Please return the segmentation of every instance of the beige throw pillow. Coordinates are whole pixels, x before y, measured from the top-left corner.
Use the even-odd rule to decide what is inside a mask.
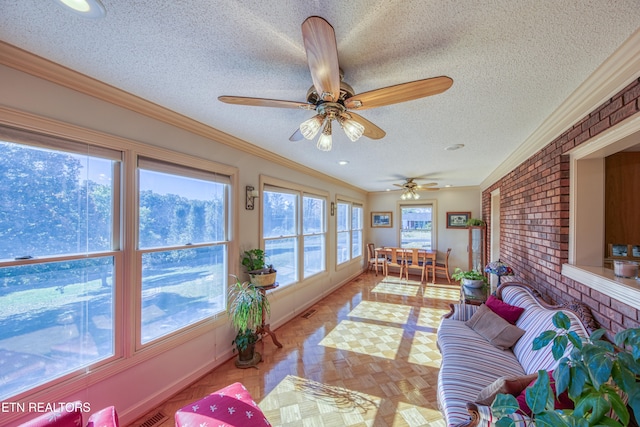
[[[464,323],[477,333],[482,336],[494,346],[502,350],[505,350],[513,346],[525,332],[525,331],[511,324],[496,314],[482,303],[472,318]]]
[[[510,377],[501,377],[480,391],[479,395],[476,399],[476,403],[487,406],[490,406],[493,402],[498,394],[510,394],[516,396],[520,394],[529,384],[537,378],[537,372],[526,376]]]

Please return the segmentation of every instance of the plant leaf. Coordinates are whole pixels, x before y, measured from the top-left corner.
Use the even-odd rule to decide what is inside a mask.
[[[556,331],[550,330],[542,332],[539,336],[534,339],[532,349],[534,350],[538,350],[547,346],[555,337],[557,335]]]
[[[564,392],[568,388],[571,377],[571,373],[567,358],[561,359],[553,373],[553,376],[555,381],[556,395],[559,395]]]
[[[553,316],[552,320],[553,324],[558,328],[564,329],[565,330],[569,330],[571,325],[571,322],[569,318],[564,312],[560,311],[559,311]]]
[[[629,399],[628,402],[629,407],[631,408],[636,419],[640,416],[640,387],[637,383],[632,390],[628,394]]]
[[[589,338],[591,341],[595,341],[600,339],[606,332],[604,329],[599,329],[595,331],[594,331]]]
[[[527,404],[534,414],[538,414],[548,409],[553,409],[554,396],[550,384],[548,373],[543,370],[538,370],[538,377],[533,386],[526,389],[525,396]]]
[[[585,388],[585,386],[588,376],[586,369],[581,364],[576,366],[571,366],[570,369],[571,377],[568,389],[568,394],[571,399],[575,401],[581,396]]]
[[[625,403],[615,389],[607,387],[606,393],[609,398],[609,401],[614,412],[617,416],[623,425],[628,425],[630,419],[630,415]]]
[[[494,400],[493,404],[491,406],[492,413],[497,417],[502,417],[513,413],[519,410],[519,406],[518,402],[514,396],[510,394],[498,394]]]
[[[496,422],[496,427],[517,427],[518,425],[514,420],[508,417],[503,417]]]
[[[575,331],[569,331],[567,335],[569,340],[573,345],[575,347],[579,349],[582,349],[582,344],[583,344],[581,336],[580,338]]]
[[[596,425],[602,417],[611,409],[611,405],[603,396],[598,393],[591,393],[579,401],[578,401],[573,413],[573,415],[583,419],[587,413],[588,415],[589,425]]]
[[[624,365],[624,361],[620,359],[613,360],[612,374],[611,374],[614,381],[623,391],[628,393],[631,390],[635,383],[635,377],[633,373]]]
[[[568,344],[568,337],[565,335],[558,335],[553,339],[552,353],[555,360],[558,360],[563,357],[565,351]]]
[[[558,413],[552,410],[548,410],[550,411],[545,411],[535,416],[535,423],[536,427],[544,426],[555,427],[559,427],[564,426],[571,427]]]
[[[589,359],[588,361],[586,360],[591,380],[593,385],[596,390],[600,390],[600,387],[608,381],[612,373],[613,361],[609,358],[608,358],[606,353],[594,353]]]

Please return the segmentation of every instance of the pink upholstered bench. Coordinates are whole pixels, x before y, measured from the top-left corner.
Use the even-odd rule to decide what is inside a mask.
[[[267,426],[271,425],[244,386],[240,383],[236,382],[178,410],[175,415],[176,426],[187,427],[196,427],[206,424],[211,425],[212,420],[225,424],[220,425],[231,427]]]

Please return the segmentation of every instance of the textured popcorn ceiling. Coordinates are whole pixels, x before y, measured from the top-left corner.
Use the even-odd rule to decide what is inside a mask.
[[[204,123],[280,155],[370,191],[384,190],[405,176],[424,176],[452,186],[478,185],[520,146],[585,79],[637,30],[640,22],[639,0],[542,0],[528,1],[498,0],[457,2],[448,0],[256,1],[213,0],[209,1],[102,0],[108,12],[103,20],[87,20],[70,13],[51,0],[1,0],[0,5],[0,39]],[[320,15],[332,24],[336,33],[340,65],[356,93],[423,78],[447,75],[455,81],[451,89],[441,95],[360,112],[388,133],[384,139],[351,142],[335,126],[333,151],[320,153],[310,141],[291,142],[287,140],[300,123],[314,114],[308,111],[228,105],[216,100],[220,94],[303,101],[311,82],[302,41],[301,24],[310,15]],[[459,151],[447,151],[443,148],[457,143],[466,145]],[[349,160],[348,166],[339,166],[337,161]]]

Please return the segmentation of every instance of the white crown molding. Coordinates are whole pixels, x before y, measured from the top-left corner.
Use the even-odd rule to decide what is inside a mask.
[[[640,63],[640,29],[638,29],[563,102],[508,158],[485,178],[480,185],[483,191],[525,161],[595,109],[632,82],[639,77]]]
[[[4,42],[0,41],[0,64],[68,88],[174,126],[192,133],[256,156],[296,171],[363,193],[362,189],[328,175],[285,158],[250,143],[161,106],[68,68],[60,65]]]

